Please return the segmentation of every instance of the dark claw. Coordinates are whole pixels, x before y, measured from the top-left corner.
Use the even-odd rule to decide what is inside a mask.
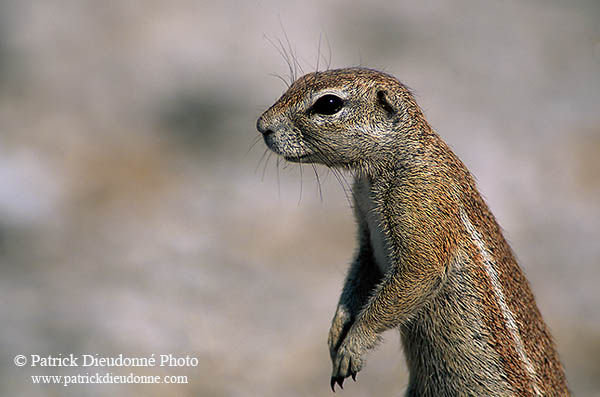
[[[332,377],[330,383],[332,391],[335,393],[335,384],[337,383],[340,387],[342,390],[343,388],[344,377],[339,376],[337,377]]]
[[[357,376],[356,372],[352,372],[351,376],[352,376],[353,381],[357,382],[356,381],[356,374]]]

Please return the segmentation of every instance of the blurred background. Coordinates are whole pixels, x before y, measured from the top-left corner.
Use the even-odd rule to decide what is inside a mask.
[[[323,168],[314,169],[276,161],[256,139],[255,119],[285,91],[285,84],[272,74],[287,76],[287,64],[278,51],[279,41],[294,51],[304,72],[314,70],[321,52],[320,67],[367,66],[387,71],[412,88],[432,125],[470,168],[533,286],[541,310],[554,335],[574,394],[600,397],[600,205],[600,4],[596,1],[382,1],[362,2],[309,0],[290,4],[274,1],[31,1],[0,1],[0,333],[0,394],[9,396],[330,396],[327,333],[354,245],[354,224],[341,184]],[[12,363],[15,354],[64,354],[144,357],[161,354],[198,357],[197,368],[18,368]],[[345,396],[400,395],[408,381],[397,333],[389,332],[358,378],[341,393]],[[29,375],[73,375],[88,372],[148,375],[188,375],[188,385],[33,385]]]

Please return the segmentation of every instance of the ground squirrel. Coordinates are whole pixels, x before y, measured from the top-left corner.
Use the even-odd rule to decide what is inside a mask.
[[[549,332],[539,312],[529,285],[497,223],[478,191],[473,178],[462,162],[431,128],[410,91],[393,76],[365,68],[350,68],[311,73],[296,80],[282,97],[257,120],[257,127],[269,148],[289,161],[304,163],[320,163],[332,168],[349,170],[354,176],[352,192],[354,213],[358,227],[358,249],[349,270],[329,334],[328,342],[333,366],[331,389],[351,375],[354,379],[364,365],[366,353],[377,344],[381,333],[392,328],[399,328],[410,375],[406,396],[524,396],[569,395],[565,375]]]

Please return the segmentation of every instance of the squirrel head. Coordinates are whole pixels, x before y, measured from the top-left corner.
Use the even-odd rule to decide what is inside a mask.
[[[377,71],[363,68],[347,68],[307,74],[295,81],[276,103],[261,115],[257,122],[257,128],[263,135],[265,143],[271,150],[292,162],[319,163],[332,167],[355,169],[371,167],[394,156],[403,147],[417,140],[414,124],[422,115],[410,91],[394,77]]]

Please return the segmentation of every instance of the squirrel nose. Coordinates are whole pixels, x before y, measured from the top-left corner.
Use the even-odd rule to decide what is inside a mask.
[[[273,133],[273,130],[269,128],[263,117],[264,116],[262,116],[258,118],[257,123],[257,129],[264,137]]]

